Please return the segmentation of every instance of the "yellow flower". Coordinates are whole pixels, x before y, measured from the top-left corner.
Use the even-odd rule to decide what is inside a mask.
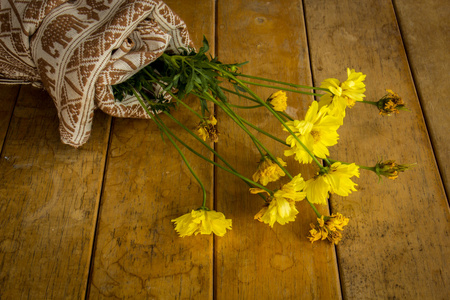
[[[295,176],[290,182],[286,184],[279,190],[275,192],[274,197],[279,197],[289,199],[293,201],[299,201],[303,200],[306,196],[306,193],[302,190],[304,190],[306,184],[304,180],[301,175],[300,173],[299,175]]]
[[[347,68],[348,79],[342,83],[341,88],[342,86],[342,95],[347,98],[349,102],[348,106],[351,107],[355,104],[355,101],[362,101],[365,96],[364,93],[366,91],[364,81],[366,77],[362,72],[355,72],[355,70]]]
[[[319,174],[315,177],[306,181],[305,189],[304,190],[309,201],[318,204],[327,204],[328,193],[334,193],[341,196],[348,196],[352,191],[356,191],[355,186],[357,186],[350,178],[354,176],[359,177],[359,167],[353,163],[348,165],[337,162],[326,168],[324,174]]]
[[[258,182],[259,180],[261,184],[265,186],[270,182],[277,181],[281,176],[285,176],[285,173],[278,164],[273,161],[269,156],[264,156],[259,164],[257,171],[253,175],[253,181]],[[283,167],[287,165],[281,158],[277,158],[277,160]]]
[[[343,227],[347,225],[350,220],[339,213],[336,213],[324,220],[324,216],[321,216],[321,218],[317,218],[317,229],[315,224],[310,224],[311,227],[309,239],[312,243],[318,240],[322,240],[327,239],[332,243],[337,245],[342,238],[342,233],[339,231],[343,231]]]
[[[295,206],[295,202],[303,200],[307,194],[301,191],[304,189],[305,183],[300,174],[293,178],[290,182],[286,184],[271,197],[270,203],[265,205],[255,216],[254,218],[269,225],[269,226],[273,227],[274,223],[277,222],[282,225],[295,220],[298,211]],[[249,191],[254,194],[263,192],[267,192],[263,189],[253,188]]]
[[[213,233],[219,236],[224,236],[226,229],[231,230],[232,220],[230,219],[225,219],[224,213],[217,212],[213,210],[205,210],[202,209],[198,210],[193,210],[189,213],[183,215],[170,221],[175,222],[175,229],[178,233],[180,237],[190,236],[194,234],[209,234]]]
[[[217,121],[213,115],[212,115],[206,120],[202,120],[197,127],[197,131],[200,137],[201,137],[205,142],[207,137],[208,138],[212,141],[214,142],[218,142],[218,137],[219,133],[216,127]]]
[[[322,82],[320,87],[328,89],[332,93],[327,93],[320,98],[319,105],[321,107],[325,106],[329,107],[331,115],[345,117],[345,111],[346,107],[353,107],[356,101],[362,101],[365,96],[364,93],[366,91],[364,82],[366,75],[360,72],[355,72],[355,70],[347,68],[348,79],[341,83],[338,79],[332,78],[326,79]]]
[[[308,199],[311,203],[321,204],[326,205],[327,203],[328,194],[330,190],[330,186],[326,179],[322,176],[319,175],[312,179],[307,180],[306,183],[305,191]]]
[[[271,201],[268,207],[259,219],[266,224],[269,224],[269,226],[273,227],[274,223],[277,222],[282,225],[295,220],[295,218],[298,213],[298,211],[295,206],[295,202],[289,200],[282,197],[274,197]]]
[[[395,113],[398,114],[400,109],[401,110],[408,110],[405,108],[405,104],[404,102],[398,94],[389,89],[385,89],[388,93],[377,102],[377,106],[379,110],[379,114],[382,115],[386,115],[390,116],[391,113]]]
[[[339,136],[336,131],[342,123],[342,118],[334,116],[328,115],[328,108],[324,107],[319,109],[319,105],[315,100],[311,105],[306,114],[305,119],[301,121],[297,120],[286,122],[286,124],[299,140],[317,157],[324,158],[329,155],[328,147],[336,144]],[[297,140],[294,136],[291,135],[286,138],[286,143],[290,145],[291,149],[285,151],[283,155],[288,156],[295,155],[295,159],[302,163],[308,163],[312,162],[312,158]]]
[[[278,190],[274,193],[274,197],[280,197],[289,199],[293,201],[301,201],[306,197],[306,193],[303,191],[306,185],[306,184],[300,173],[298,174],[288,183],[284,185],[280,190]],[[270,195],[268,191],[260,188],[249,188],[250,192],[253,194],[266,193]]]
[[[208,138],[208,133],[206,129],[204,128],[206,127],[202,127],[200,125],[197,129],[198,135],[204,140],[202,141],[206,141],[207,136]]]
[[[332,231],[337,231],[335,230],[343,231],[343,227],[347,225],[349,221],[349,218],[344,217],[342,214],[338,213],[334,214],[332,214],[332,215],[326,222],[326,226]]]
[[[281,91],[276,92],[271,95],[267,101],[273,108],[276,111],[285,111],[287,107],[287,97],[285,92],[280,90]]]
[[[254,217],[254,219],[259,221],[262,222],[263,222],[262,220],[262,216],[267,212],[269,205],[269,203],[266,203],[261,209]]]

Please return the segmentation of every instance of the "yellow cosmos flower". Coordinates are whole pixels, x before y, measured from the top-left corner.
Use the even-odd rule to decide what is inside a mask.
[[[295,202],[303,200],[307,194],[301,191],[305,188],[305,183],[300,174],[293,178],[290,182],[284,185],[280,190],[276,191],[271,199],[269,204],[267,204],[255,215],[255,219],[265,223],[272,227],[276,222],[282,225],[295,220],[298,211],[295,206]],[[260,189],[254,188],[249,190],[254,194],[267,191]]]
[[[323,215],[322,217],[317,219],[317,228],[315,224],[310,224],[311,227],[309,239],[312,243],[316,241],[321,240],[328,239],[332,243],[337,245],[342,238],[342,234],[341,231],[343,231],[343,227],[347,225],[350,220],[339,213],[337,213],[327,218],[326,222]]]
[[[320,174],[313,178],[306,181],[305,188],[304,190],[309,201],[318,204],[327,204],[328,193],[334,193],[341,196],[348,196],[352,191],[356,191],[355,186],[358,186],[350,178],[354,176],[359,177],[359,167],[353,163],[348,165],[337,162],[326,168],[327,173]]]
[[[325,106],[329,107],[331,115],[345,117],[345,111],[346,107],[353,107],[356,101],[362,101],[365,96],[364,93],[366,91],[364,82],[366,75],[360,72],[355,72],[355,70],[347,68],[348,79],[341,83],[338,79],[332,78],[326,79],[322,82],[320,87],[328,89],[332,93],[327,93],[320,98],[319,105],[321,107]]]
[[[342,125],[342,118],[334,116],[328,115],[328,108],[324,107],[319,109],[319,105],[315,100],[311,105],[306,114],[305,119],[301,121],[297,120],[286,122],[286,124],[299,140],[317,157],[324,158],[329,155],[328,147],[336,144],[339,136],[337,133],[337,129]],[[312,163],[312,158],[297,140],[294,136],[291,135],[286,138],[286,143],[290,145],[291,149],[285,151],[283,155],[288,156],[295,155],[296,160],[302,163]]]
[[[271,95],[267,101],[273,108],[276,111],[285,111],[287,108],[287,97],[285,92],[280,90],[281,91],[276,92]]]
[[[193,210],[189,213],[183,215],[170,221],[175,222],[175,229],[178,233],[180,237],[190,236],[194,234],[209,234],[213,233],[219,236],[224,236],[226,229],[231,230],[232,220],[230,219],[225,219],[224,213],[217,212],[213,210],[205,210],[202,209],[198,210]]]
[[[218,142],[218,137],[219,133],[216,127],[217,121],[214,116],[211,115],[208,120],[204,120],[197,125],[197,130],[198,134],[205,142],[208,137],[211,141],[215,142]]]
[[[278,164],[273,161],[269,156],[264,156],[264,157],[259,164],[257,171],[253,175],[253,181],[258,182],[259,180],[261,184],[265,186],[270,182],[277,181],[280,177],[285,176],[285,173]],[[283,167],[287,165],[281,158],[277,158],[277,160]]]
[[[275,192],[274,197],[277,197],[289,199],[293,201],[299,201],[303,200],[306,196],[306,193],[303,191],[306,185],[305,181],[304,180],[301,175],[300,173],[299,175],[295,176],[290,182],[286,184],[279,190]]]
[[[362,101],[365,96],[364,93],[366,91],[364,81],[366,77],[362,72],[357,72],[353,69],[347,68],[347,73],[348,77],[346,81],[343,82],[341,86],[342,88],[342,95],[349,99],[350,103],[349,107],[352,107],[355,103],[355,101]]]
[[[295,202],[281,197],[274,197],[265,211],[260,218],[260,221],[264,222],[265,224],[269,224],[269,226],[273,227],[274,223],[277,222],[282,225],[295,220],[295,218],[298,213],[298,211],[295,206]]]

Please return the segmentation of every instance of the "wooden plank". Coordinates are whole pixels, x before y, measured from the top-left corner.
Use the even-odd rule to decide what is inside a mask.
[[[216,176],[216,208],[233,220],[233,230],[215,241],[215,294],[218,299],[341,299],[338,273],[334,247],[327,243],[319,243],[311,244],[306,237],[310,228],[309,224],[316,221],[314,213],[305,201],[296,204],[299,212],[295,222],[284,225],[275,224],[273,228],[254,220],[253,216],[260,210],[264,202],[257,195],[250,195],[247,185],[235,177],[218,169]],[[218,1],[218,55],[221,61],[230,63],[250,61],[243,69],[243,73],[290,82],[307,84],[311,82],[307,44],[301,3],[294,1]],[[260,156],[248,137],[231,121],[225,117],[223,112],[219,111],[218,116],[221,139],[217,146],[220,153],[245,175],[251,178],[257,167]],[[240,110],[239,114],[249,121],[282,138],[286,137],[279,122],[264,109],[256,110]],[[258,135],[272,152],[288,162],[288,170],[296,175],[300,172],[306,180],[313,175],[316,170],[313,166],[301,166],[292,159],[287,159],[282,155],[286,147]],[[289,105],[287,112],[298,118],[303,117],[313,98],[296,94],[288,93]],[[264,100],[275,90],[261,89],[254,89]],[[240,101],[235,97],[229,97],[232,104]],[[279,188],[278,183],[272,183],[268,187]],[[323,213],[327,211],[327,207],[319,207]]]
[[[96,114],[91,138],[87,144],[78,150],[61,143],[58,128],[58,118],[52,101],[46,93],[30,86],[23,86],[17,102],[0,161],[0,299],[81,299],[85,295],[92,244],[92,234],[94,228],[105,160],[110,118],[101,113]]]
[[[448,133],[450,125],[449,121],[450,109],[447,98],[447,93],[450,88],[450,75],[449,71],[450,51],[450,40],[448,35],[450,26],[450,2],[441,0],[423,1],[412,1],[396,0],[394,3],[403,40],[407,53],[411,69],[415,80],[415,84],[424,114],[431,139],[444,184],[448,193],[450,189],[450,167],[447,161],[447,157],[450,152],[450,137]]]
[[[95,299],[105,298],[154,299],[212,299],[212,236],[200,236],[179,238],[170,220],[199,207],[202,201],[202,190],[183,162],[176,150],[167,139],[163,142],[160,132],[152,120],[115,119],[114,122],[98,225],[97,238],[88,298]],[[207,36],[214,47],[214,1],[165,1],[186,22],[196,45],[201,45],[203,34]],[[212,207],[212,167],[196,157],[188,151],[183,151],[205,185],[208,194],[210,207]],[[196,128],[198,121],[195,117],[180,106],[180,110],[172,114],[190,128]],[[167,122],[172,130],[178,133],[180,138],[186,141],[190,141],[189,135],[172,122]],[[192,98],[188,101],[195,106],[197,100]]]
[[[339,267],[344,298],[352,299],[449,299],[450,272],[447,267],[450,255],[450,221],[447,201],[436,165],[407,61],[391,1],[356,1],[306,0],[305,9],[310,45],[312,69],[316,84],[329,77],[346,79],[345,68],[350,67],[366,74],[367,100],[375,101],[385,94],[384,89],[391,88],[402,96],[411,112],[403,112],[394,117],[379,117],[375,107],[358,104],[349,111],[339,132],[341,141],[333,149],[332,156],[342,160],[372,167],[378,159],[393,159],[398,162],[409,163],[417,162],[417,167],[407,173],[401,174],[396,181],[385,179],[379,184],[375,175],[363,171],[358,181],[359,191],[345,198],[332,197],[332,209],[350,217],[350,222],[343,241],[338,247]]]
[[[0,85],[0,94],[2,95],[2,99],[0,102],[0,154],[4,142],[14,108],[18,94],[20,89],[20,85]]]

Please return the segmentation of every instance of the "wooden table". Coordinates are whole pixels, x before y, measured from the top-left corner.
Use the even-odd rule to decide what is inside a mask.
[[[374,106],[359,104],[348,111],[338,144],[330,149],[333,158],[370,166],[382,158],[418,165],[394,181],[386,179],[379,183],[374,173],[362,171],[357,191],[348,197],[331,197],[329,207],[320,207],[321,213],[340,212],[351,219],[337,248],[326,242],[310,243],[306,237],[315,215],[305,202],[298,203],[297,222],[271,227],[253,220],[262,203],[259,197],[248,194],[248,187],[236,178],[187,154],[208,189],[209,205],[233,220],[233,229],[223,237],[203,236],[178,238],[170,220],[197,207],[201,201],[201,189],[169,142],[163,142],[153,122],[144,120],[115,119],[97,111],[91,138],[85,146],[75,149],[60,143],[56,111],[47,94],[29,86],[1,86],[0,110],[0,299],[260,299],[450,299],[450,269],[449,208],[446,193],[450,186],[450,167],[446,162],[449,151],[449,33],[450,6],[448,1],[369,0],[365,1],[340,0],[268,1],[237,0],[223,1],[169,0],[168,4],[185,20],[196,43],[200,45],[203,33],[209,40],[215,55],[225,62],[251,61],[243,68],[246,73],[287,81],[317,85],[327,77],[346,79],[346,68],[350,67],[367,74],[367,100],[375,101],[385,94],[384,89],[393,89],[403,97],[411,111],[388,117],[379,116]],[[250,177],[259,158],[249,139],[217,110],[221,135],[216,150]],[[279,124],[263,110],[241,112],[247,118],[273,133],[280,132]],[[289,114],[302,119],[313,98],[289,94]],[[185,110],[180,109],[174,114],[192,129],[197,123]],[[317,171],[312,165],[293,168],[308,179]],[[268,141],[268,146],[281,156],[284,148]],[[268,97],[269,90],[255,89],[259,93]],[[168,121],[170,127],[178,131],[176,125]]]

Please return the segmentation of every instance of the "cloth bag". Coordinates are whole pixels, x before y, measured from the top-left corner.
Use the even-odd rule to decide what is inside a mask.
[[[59,128],[62,142],[78,148],[89,139],[95,109],[99,108],[106,113],[116,117],[149,118],[135,97],[130,96],[119,102],[114,100],[111,85],[123,82],[156,59],[164,52],[178,53],[192,45],[185,23],[162,1],[154,0],[83,0],[73,1],[61,0],[23,1],[1,0],[0,13],[0,83],[9,84],[18,84],[31,83],[45,88],[52,98],[56,107],[60,123]]]

